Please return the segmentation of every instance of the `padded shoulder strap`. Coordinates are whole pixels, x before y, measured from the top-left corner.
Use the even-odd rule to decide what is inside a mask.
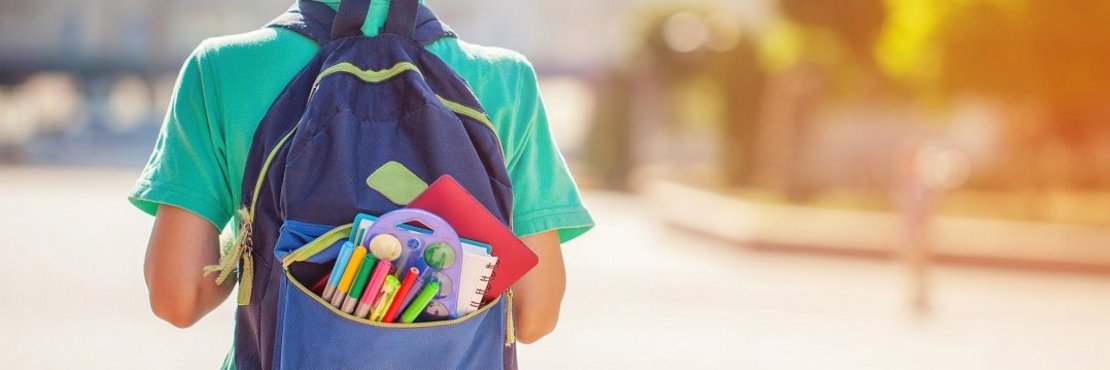
[[[312,40],[321,46],[331,41],[331,25],[337,13],[324,3],[313,1],[297,1],[287,11],[268,23],[266,27],[285,28],[298,33]]]
[[[457,38],[457,34],[446,23],[441,22],[431,9],[424,4],[420,4],[417,10],[415,31],[414,38],[420,44],[426,46],[442,38],[446,37]]]
[[[284,13],[268,23],[265,27],[284,28],[296,32],[312,40],[321,46],[331,41],[332,24],[336,16],[336,11],[324,4],[316,1],[300,0],[295,3]],[[420,4],[416,12],[414,40],[425,46],[445,37],[457,37],[456,33],[446,24],[440,21],[433,11],[424,4]]]

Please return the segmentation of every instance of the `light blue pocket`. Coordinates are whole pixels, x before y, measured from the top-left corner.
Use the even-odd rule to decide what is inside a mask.
[[[297,261],[283,264],[285,270],[280,286],[274,355],[274,366],[285,369],[328,368],[358,369],[363,368],[387,369],[502,369],[506,335],[506,305],[500,297],[477,311],[454,320],[406,324],[374,322],[348,314],[332,306],[307,287],[328,272],[345,238],[334,235],[348,235],[349,226],[335,227],[288,221],[282,228],[275,251],[280,262],[293,255]],[[313,253],[304,252],[304,248],[314,248]]]

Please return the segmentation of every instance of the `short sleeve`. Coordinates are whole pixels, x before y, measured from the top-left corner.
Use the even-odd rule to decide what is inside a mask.
[[[204,218],[221,230],[231,218],[233,209],[231,191],[226,171],[226,162],[222,134],[216,125],[218,121],[215,91],[214,71],[206,68],[205,47],[203,43],[189,57],[183,65],[177,80],[167,113],[149,160],[129,195],[130,202],[146,213],[154,215],[161,203],[185,209]]]
[[[525,63],[520,74],[519,94],[514,114],[515,124],[527,125],[513,143],[516,147],[507,165],[514,196],[513,225],[514,232],[520,236],[532,235],[557,229],[561,242],[566,242],[586,232],[594,226],[594,221],[581,200],[580,194],[552,135],[534,71],[529,64]]]

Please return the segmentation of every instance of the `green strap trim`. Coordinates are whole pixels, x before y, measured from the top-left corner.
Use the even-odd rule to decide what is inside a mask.
[[[252,196],[251,206],[249,212],[249,219],[253,221],[255,208],[262,185],[272,161],[275,157],[279,149],[283,147],[284,143],[290,138],[297,129],[298,126],[294,126],[289,132],[278,141],[273,149],[269,153],[263,164],[255,185]]]
[[[381,82],[407,71],[411,71],[416,73],[422,75],[418,68],[414,64],[406,62],[400,62],[387,69],[379,70],[364,70],[349,62],[344,62],[329,67],[323,70],[318,76],[314,83],[314,87],[319,84],[324,77],[337,73],[348,73],[364,81],[374,83]]]
[[[477,110],[456,102],[448,100],[437,94],[436,96],[444,106],[455,113],[463,115],[480,122],[487,126],[488,128],[496,133],[491,121],[489,119],[485,114]]]
[[[422,74],[414,64],[407,62],[400,62],[387,69],[379,70],[362,69],[349,62],[342,62],[327,68],[322,71],[314,83],[314,89],[324,77],[337,73],[346,73],[354,76],[366,82],[375,83],[381,82],[396,76],[406,71],[411,71],[416,73],[423,78]],[[496,133],[496,131],[493,126],[487,115],[478,110],[457,102],[446,99],[436,93],[436,96],[444,106],[453,112],[470,118],[480,122]]]
[[[327,232],[284,257],[282,261],[284,267],[288,268],[289,265],[295,262],[303,261],[317,254],[338,241],[350,235],[353,224],[347,224],[335,228]]]

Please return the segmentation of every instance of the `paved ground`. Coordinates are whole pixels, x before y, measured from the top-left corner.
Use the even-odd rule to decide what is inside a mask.
[[[757,252],[662,226],[636,197],[592,192],[586,197],[602,227],[566,246],[569,285],[559,329],[541,342],[520,348],[521,366],[530,369],[631,368],[870,369],[1110,369],[1110,279],[1103,277],[955,267],[936,269],[936,310],[929,316],[915,316],[906,311],[904,271],[895,263],[874,260]],[[142,256],[151,219],[130,207],[122,198],[138,170],[9,169],[0,167],[0,234],[6,238],[0,249],[9,262],[1,269],[0,356],[3,368],[90,369],[156,368],[161,369],[216,368],[231,341],[232,305],[227,303],[193,328],[181,331],[157,320],[147,308],[141,270]]]

